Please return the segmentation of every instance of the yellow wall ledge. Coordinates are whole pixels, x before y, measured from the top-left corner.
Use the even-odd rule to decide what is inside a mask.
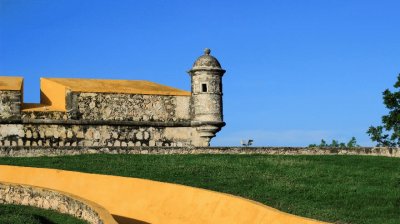
[[[99,204],[109,211],[119,223],[149,223],[178,224],[189,223],[193,224],[200,223],[216,223],[220,224],[227,223],[244,223],[296,224],[311,224],[324,223],[318,221],[289,214],[280,211],[250,200],[226,194],[185,186],[141,179],[93,174],[50,169],[9,166],[0,165],[0,181],[37,186],[61,191],[76,195]]]
[[[52,82],[52,84],[57,84],[69,89],[73,92],[98,93],[120,93],[133,94],[156,95],[163,95],[186,96],[191,96],[191,92],[186,91],[171,87],[148,81],[140,80],[118,80],[96,79],[89,79],[67,78],[41,78],[41,82]]]
[[[3,76],[0,76],[0,90],[20,91],[22,90],[23,78],[21,77]]]

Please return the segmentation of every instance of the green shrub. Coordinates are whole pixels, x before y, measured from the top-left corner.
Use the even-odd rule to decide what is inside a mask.
[[[348,148],[359,147],[361,146],[357,144],[357,141],[355,137],[352,137],[347,144],[343,143],[344,142],[340,142],[337,140],[332,140],[331,144],[327,144],[325,140],[323,139],[322,138],[320,144],[309,144],[308,148],[309,147],[316,148],[316,147],[321,148]]]

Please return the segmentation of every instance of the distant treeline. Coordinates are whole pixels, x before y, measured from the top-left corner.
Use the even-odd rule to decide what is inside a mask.
[[[340,142],[337,140],[331,140],[333,141],[329,144],[323,139],[320,140],[322,141],[318,144],[311,144],[307,147],[317,147],[322,148],[329,147],[346,148],[360,147],[361,146],[357,144],[357,141],[355,137],[352,137],[347,143],[341,142]]]

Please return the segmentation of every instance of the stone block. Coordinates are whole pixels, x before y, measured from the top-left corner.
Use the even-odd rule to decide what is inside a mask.
[[[31,130],[27,130],[26,133],[26,137],[28,138],[32,138],[32,131]]]
[[[150,140],[149,142],[149,146],[155,146],[156,145],[154,140]]]
[[[136,139],[141,140],[143,140],[143,133],[142,132],[138,132],[136,135]]]
[[[85,138],[83,131],[79,131],[76,133],[76,137],[78,138],[82,138],[81,139]]]
[[[144,134],[144,136],[143,136],[145,140],[147,140],[151,137],[150,136],[149,132],[145,131]]]
[[[42,130],[40,130],[39,133],[40,138],[45,138],[45,132]]]
[[[117,139],[118,137],[118,133],[116,132],[112,132],[112,138]]]

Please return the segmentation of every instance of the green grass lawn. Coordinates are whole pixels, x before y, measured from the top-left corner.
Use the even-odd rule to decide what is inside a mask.
[[[395,158],[364,156],[284,156],[262,155],[80,155],[78,156],[26,158],[0,158],[0,164],[53,168],[85,172],[144,178],[155,180],[182,184],[224,192],[249,198],[290,213],[336,223],[387,223],[396,224],[400,223],[400,158]]]
[[[73,217],[69,215],[59,213],[54,211],[41,209],[33,207],[18,205],[6,205],[0,204],[0,223],[3,224],[87,224],[87,222]]]

